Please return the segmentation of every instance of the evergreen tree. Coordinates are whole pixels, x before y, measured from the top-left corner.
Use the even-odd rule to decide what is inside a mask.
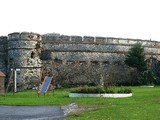
[[[129,66],[134,68],[138,68],[136,69],[140,72],[144,72],[143,71],[147,70],[147,64],[145,60],[144,48],[143,48],[141,44],[135,44],[129,51],[126,57],[125,63]]]

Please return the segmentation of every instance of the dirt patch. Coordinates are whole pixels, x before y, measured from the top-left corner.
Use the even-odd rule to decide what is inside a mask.
[[[72,103],[67,106],[63,106],[62,108],[64,112],[65,116],[79,116],[83,113],[87,111],[92,111],[102,108],[101,106],[92,106],[94,105],[90,106],[78,106],[77,104],[73,103]]]

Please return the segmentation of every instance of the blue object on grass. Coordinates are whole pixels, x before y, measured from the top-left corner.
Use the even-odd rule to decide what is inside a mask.
[[[46,93],[52,80],[52,77],[45,77],[44,84],[43,82],[42,87],[40,91],[42,93]]]

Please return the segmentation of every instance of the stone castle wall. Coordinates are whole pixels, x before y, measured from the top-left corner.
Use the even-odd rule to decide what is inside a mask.
[[[56,34],[51,34],[41,35],[34,33],[21,32],[23,33],[12,33],[7,36],[9,37],[0,37],[0,70],[8,74],[9,74],[11,68],[17,68],[21,70],[18,73],[18,87],[23,89],[30,88],[37,85],[40,81],[41,67],[48,65],[52,69],[57,70],[58,74],[57,79],[60,83],[75,84],[82,84],[82,82],[86,84],[95,82],[97,80],[103,78],[105,82],[112,83],[115,81],[119,83],[132,82],[131,77],[135,76],[133,75],[134,71],[132,70],[124,64],[125,56],[133,45],[137,43],[141,43],[144,47],[146,56],[149,57],[153,55],[159,59],[160,51],[160,42],[147,40],[133,39],[114,38],[108,37],[101,37],[83,36],[85,37],[77,36],[71,36]]]
[[[91,37],[83,36],[85,37],[75,36],[68,36],[61,35],[57,36],[44,36],[42,37],[43,49],[51,52],[51,56],[50,57],[54,59],[57,58],[63,60],[67,60],[72,61],[76,60],[83,61],[89,60],[90,61],[102,61],[102,62],[106,61],[110,61],[111,63],[117,61],[124,61],[125,57],[125,55],[132,46],[137,43],[141,43],[144,47],[146,56],[147,55],[157,55],[157,57],[160,53],[160,48],[159,50],[160,44],[160,43],[156,41],[143,40],[131,39],[114,38],[96,37]]]
[[[0,37],[0,70],[5,73],[6,73],[7,65],[6,67],[7,63],[7,51],[6,53],[7,47],[7,37]]]
[[[61,74],[59,80],[59,81],[63,78],[64,81],[69,84],[91,84],[94,82],[98,82],[101,78],[102,77],[107,84],[134,84],[135,71],[125,65],[124,61],[129,49],[135,44],[137,43],[141,43],[144,47],[146,57],[150,57],[153,56],[159,59],[160,49],[159,50],[160,43],[156,41],[143,40],[137,39],[129,39],[105,37],[97,37],[83,36],[85,37],[77,36],[73,36],[57,35],[53,36],[49,35],[50,36],[44,35],[46,36],[42,36],[42,42],[43,46],[44,54],[42,54],[44,60],[49,60],[54,61],[58,60],[62,65],[58,67],[58,71],[60,71],[60,73],[64,73],[65,75]],[[76,66],[77,62],[79,63],[78,67]],[[85,64],[88,64],[92,67],[89,67]]]
[[[41,69],[42,63],[41,65],[41,60],[39,59],[40,49],[41,36],[39,34],[23,32],[24,33],[13,33],[8,35],[8,48],[7,46],[8,52],[8,70],[9,72],[11,68],[21,69],[20,70],[18,73],[17,82],[18,83],[17,85],[20,89],[23,85],[23,89],[29,88],[34,86],[34,85],[38,86],[37,85],[39,82]]]

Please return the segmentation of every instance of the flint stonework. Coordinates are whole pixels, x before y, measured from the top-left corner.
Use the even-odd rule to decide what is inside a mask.
[[[124,64],[126,55],[131,47],[132,48],[134,44],[139,43],[144,47],[145,54],[147,58],[148,58],[154,55],[157,59],[160,59],[160,42],[156,41],[135,39],[121,38],[104,37],[100,37],[84,36],[85,37],[77,36],[61,35],[56,33],[50,34],[46,34],[42,35],[35,33],[24,32],[20,33],[16,32],[10,34],[6,37],[4,36],[0,37],[0,71],[4,72],[7,75],[9,75],[13,67],[21,70],[17,73],[17,84],[18,90],[27,89],[36,86],[40,83],[41,79],[41,69],[42,67],[51,71],[52,75],[57,75],[56,79],[59,84],[69,86],[87,84],[99,84],[99,81],[102,77],[106,85],[107,84],[129,84],[134,83],[134,78],[136,73],[135,69],[130,68]]]

